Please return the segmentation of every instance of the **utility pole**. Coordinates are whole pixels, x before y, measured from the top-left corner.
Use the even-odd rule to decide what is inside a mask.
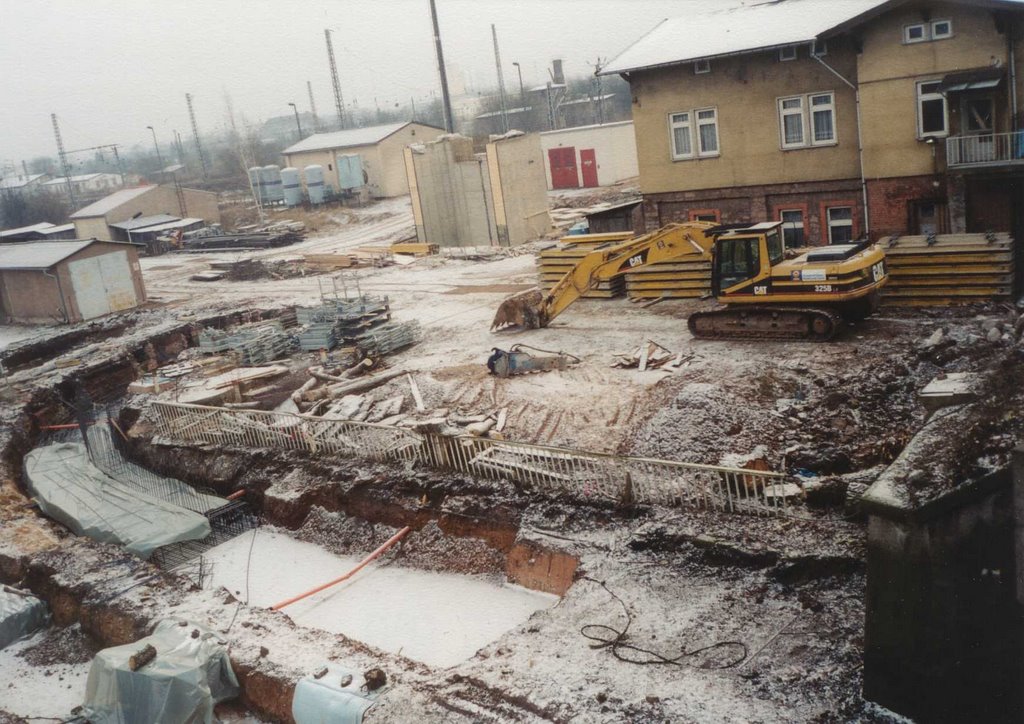
[[[325,29],[325,35],[329,64],[331,75],[337,115],[338,117],[339,129],[343,129],[347,126],[342,94],[331,37],[331,33],[330,29]]]
[[[287,104],[292,107],[294,112],[297,127],[298,141],[301,141],[303,136],[301,124],[296,103],[290,102]]]
[[[64,176],[65,176],[66,186],[72,211],[76,210],[77,204],[71,179],[71,170],[64,147],[56,114],[52,113],[51,118],[58,151],[59,158]]]
[[[195,142],[199,158],[204,179],[208,179],[208,170],[204,152],[201,143],[193,106],[192,98],[191,94],[186,93],[186,97],[189,114]]]
[[[602,60],[599,56],[594,63],[594,85],[596,85],[597,103],[597,108],[598,124],[604,124],[603,101],[602,76],[600,74],[602,64]]]
[[[429,4],[432,22],[434,40],[442,93],[442,109],[445,129],[448,134],[454,133],[454,126],[446,72],[440,35],[435,0],[429,0]]]
[[[526,105],[526,99],[523,84],[522,77],[521,66],[519,62],[513,62],[513,64],[517,69],[520,93],[521,106],[525,109]]]
[[[322,130],[317,112],[311,81],[307,79],[307,87],[311,112],[313,117],[314,131],[319,132]]]
[[[155,130],[152,126],[147,126],[147,129],[151,131],[153,138],[154,145],[157,156],[160,169],[160,177],[162,181],[164,174],[164,165],[160,151],[156,135]]]
[[[502,125],[503,133],[508,133],[510,129],[508,116],[508,112],[505,87],[501,65],[498,41],[496,33],[496,28],[493,23],[491,26],[499,91],[501,108]]]

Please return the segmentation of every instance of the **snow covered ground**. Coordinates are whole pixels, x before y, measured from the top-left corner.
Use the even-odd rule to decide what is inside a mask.
[[[555,605],[559,597],[484,578],[413,570],[375,562],[348,580],[283,609],[298,624],[341,634],[384,650],[435,666],[448,667],[470,658],[474,653],[530,617],[536,611]],[[338,577],[355,567],[361,560],[356,556],[336,556],[313,544],[298,541],[281,532],[259,528],[216,547],[203,557],[213,567],[209,586],[223,586],[253,606],[268,607]]]
[[[0,712],[7,712],[28,719],[50,719],[61,722],[69,718],[71,710],[83,703],[90,663],[53,663],[42,666],[31,666],[19,655],[24,651],[40,644],[48,637],[48,631],[42,631],[33,636],[14,643],[0,651],[0,671],[4,672],[0,680]]]

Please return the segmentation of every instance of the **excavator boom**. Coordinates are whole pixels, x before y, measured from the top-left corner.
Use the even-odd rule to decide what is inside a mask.
[[[525,291],[506,299],[498,309],[491,326],[493,330],[508,326],[518,326],[526,328],[546,327],[556,316],[598,284],[630,269],[671,259],[694,256],[710,260],[714,239],[708,232],[717,225],[710,222],[690,222],[669,225],[654,232],[592,251],[582,259],[546,294],[537,288]]]

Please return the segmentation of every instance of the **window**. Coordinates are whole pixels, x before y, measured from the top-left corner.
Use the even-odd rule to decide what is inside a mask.
[[[948,118],[946,97],[939,90],[941,81],[928,81],[917,83],[918,115],[918,129],[920,138],[931,136],[943,136],[948,135]]]
[[[782,262],[784,258],[784,248],[783,241],[777,229],[773,229],[766,234],[766,244],[770,265],[774,266]]]
[[[836,140],[834,117],[834,97],[832,93],[810,95],[810,108],[813,134],[812,139],[812,145],[832,143]]]
[[[928,39],[925,24],[921,23],[904,26],[904,43],[912,43],[923,42]]]
[[[804,212],[800,209],[792,210],[781,210],[779,218],[783,222],[782,227],[783,239],[787,248],[796,248],[804,246],[805,233],[804,226]]]
[[[696,111],[697,119],[698,143],[698,155],[703,156],[713,156],[719,154],[718,132],[717,125],[717,109],[705,109]]]
[[[828,238],[829,244],[842,244],[851,242],[853,238],[853,230],[852,207],[831,207],[827,209]]]
[[[903,31],[903,43],[908,44],[946,39],[952,37],[953,33],[952,24],[952,20],[936,20],[929,23],[917,23],[904,26]]]
[[[670,114],[670,120],[672,144],[672,155],[674,159],[689,158],[693,156],[691,137],[690,112],[677,113]]]
[[[706,59],[701,60],[694,61],[694,73],[697,74],[710,73],[710,61]]]
[[[696,210],[691,210],[688,217],[690,221],[701,221],[718,223],[720,220],[720,212],[715,209],[698,209]]]
[[[812,45],[811,55],[815,57],[822,57],[827,56],[828,50],[827,41],[823,40],[816,40]]]
[[[717,110],[712,108],[672,113],[669,117],[672,156],[673,160],[683,160],[698,157],[709,157],[719,155],[719,144],[717,124]]]
[[[948,38],[952,36],[952,22],[949,20],[939,20],[931,22],[931,39],[936,40]]]
[[[787,46],[779,50],[779,61],[791,61],[797,58],[797,46]]]
[[[782,131],[782,144],[784,148],[801,147],[805,145],[803,96],[792,98],[780,99],[780,124]]]
[[[782,149],[789,149],[820,145],[830,145],[836,143],[834,92],[827,92],[779,99],[779,119]]]

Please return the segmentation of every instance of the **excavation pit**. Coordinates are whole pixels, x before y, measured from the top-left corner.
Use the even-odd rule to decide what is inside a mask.
[[[470,576],[405,568],[385,560],[372,563],[350,579],[286,607],[281,611],[301,626],[339,633],[371,646],[432,666],[450,667],[473,656],[475,652],[527,620],[533,613],[554,606],[559,597],[506,583],[494,576]],[[205,587],[224,587],[251,606],[268,607],[332,580],[358,566],[361,556],[336,556],[311,543],[299,541],[278,530],[264,528],[240,536],[205,553],[204,564],[210,569]],[[408,544],[415,546],[414,533]]]

